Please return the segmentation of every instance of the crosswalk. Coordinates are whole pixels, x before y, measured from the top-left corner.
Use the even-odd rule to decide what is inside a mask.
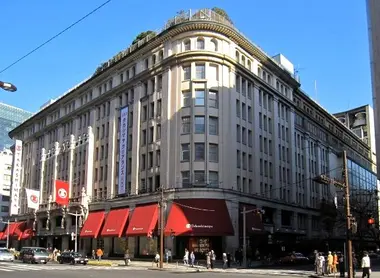
[[[80,270],[90,270],[94,269],[99,270],[122,270],[126,268],[124,268],[116,266],[106,266],[98,267],[100,266],[82,265],[76,265],[62,264],[64,265],[56,264],[36,265],[17,263],[0,263],[0,273],[3,272],[16,272],[39,271],[51,271]]]

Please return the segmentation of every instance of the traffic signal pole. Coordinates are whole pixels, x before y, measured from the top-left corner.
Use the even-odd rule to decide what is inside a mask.
[[[343,181],[339,181],[329,177],[323,174],[313,179],[317,183],[328,185],[333,185],[344,190],[345,207],[346,219],[346,257],[348,264],[348,278],[354,278],[353,273],[353,265],[352,242],[351,238],[352,230],[352,224],[354,224],[350,209],[350,189],[348,177],[347,160],[347,155],[346,151],[343,151],[343,172],[342,170]]]

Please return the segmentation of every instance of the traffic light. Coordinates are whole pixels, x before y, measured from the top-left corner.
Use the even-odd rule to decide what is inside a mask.
[[[76,235],[73,231],[71,234],[71,240],[74,241],[76,237]]]
[[[352,234],[356,234],[357,232],[357,223],[358,222],[355,221],[351,222],[351,230]]]
[[[375,226],[375,219],[371,216],[370,216],[367,221],[369,229],[370,228],[376,227]]]

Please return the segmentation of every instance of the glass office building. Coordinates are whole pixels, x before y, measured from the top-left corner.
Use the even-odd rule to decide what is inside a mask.
[[[8,133],[27,119],[33,115],[33,113],[23,110],[19,108],[2,103],[0,103],[0,151],[4,149],[9,149],[14,144],[13,140],[9,137]]]
[[[354,162],[348,159],[348,172],[350,188],[350,198],[351,208],[353,215],[362,219],[357,219],[357,221],[361,220],[362,221],[361,225],[366,225],[367,215],[371,215],[376,218],[378,217],[378,197],[377,178],[376,174],[366,169]]]

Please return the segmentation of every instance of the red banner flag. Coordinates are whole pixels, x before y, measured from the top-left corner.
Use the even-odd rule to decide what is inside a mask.
[[[66,182],[60,180],[56,180],[55,183],[55,202],[60,205],[68,205],[69,201],[69,184]]]

